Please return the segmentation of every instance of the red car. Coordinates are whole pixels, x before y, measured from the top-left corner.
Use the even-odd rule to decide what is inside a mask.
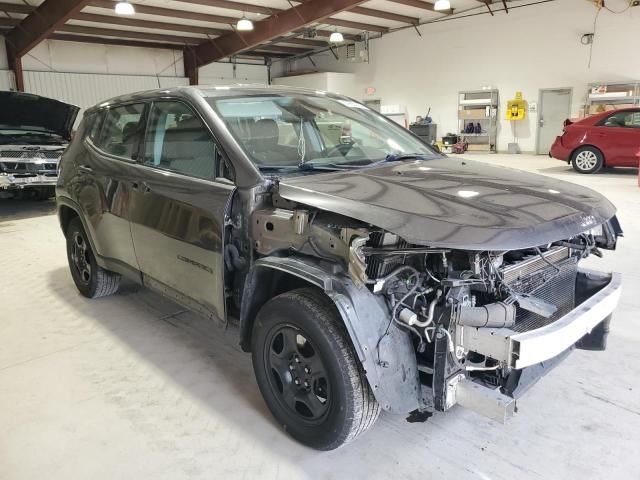
[[[640,159],[640,108],[628,108],[603,112],[575,122],[565,121],[565,126],[562,136],[557,137],[549,153],[551,157],[571,163],[574,169],[580,173],[595,173],[603,167],[638,167]]]

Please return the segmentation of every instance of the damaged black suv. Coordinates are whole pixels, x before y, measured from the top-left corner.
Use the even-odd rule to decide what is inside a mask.
[[[583,269],[579,263],[586,257],[614,247],[621,232],[612,204],[595,191],[544,177],[440,155],[404,129],[350,98],[322,92],[282,88],[220,87],[187,87],[141,93],[112,99],[86,111],[76,136],[63,157],[57,187],[58,210],[73,280],[82,294],[91,298],[115,293],[123,275],[167,296],[216,322],[237,324],[241,346],[252,354],[257,383],[271,412],[288,433],[308,446],[325,450],[340,447],[371,427],[382,409],[398,414],[445,411],[458,403],[501,422],[515,412],[515,399],[574,348],[604,350],[610,319],[620,295],[620,275]]]

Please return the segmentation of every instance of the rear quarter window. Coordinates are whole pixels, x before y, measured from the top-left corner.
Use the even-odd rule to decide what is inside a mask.
[[[109,154],[128,159],[133,159],[137,149],[143,126],[143,114],[146,104],[140,103],[138,104],[129,104],[111,107],[104,112],[102,121],[94,143],[100,150]]]
[[[87,127],[87,136],[95,143],[100,133],[103,124],[105,111],[98,111],[100,112],[93,113],[88,120]]]

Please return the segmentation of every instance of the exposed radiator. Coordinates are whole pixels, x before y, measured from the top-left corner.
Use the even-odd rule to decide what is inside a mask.
[[[534,254],[529,257],[514,264],[506,266],[502,271],[503,281],[507,284],[512,284],[517,281],[550,266],[547,262],[555,264],[569,258],[570,252],[569,248],[565,247],[554,247],[541,254],[544,259],[540,255]]]
[[[548,325],[566,314],[575,307],[575,288],[577,273],[577,257],[571,257],[554,265],[561,270],[555,275],[555,269],[548,265],[538,274],[531,275],[531,279],[539,277],[536,281],[527,282],[521,281],[520,286],[534,286],[530,290],[524,289],[518,292],[530,294],[556,306],[558,310],[550,317],[546,318],[531,312],[518,308],[516,315],[516,323],[512,330],[519,332],[528,331]]]

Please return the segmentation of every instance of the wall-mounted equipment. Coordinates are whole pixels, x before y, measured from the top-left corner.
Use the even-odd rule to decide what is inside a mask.
[[[527,102],[522,97],[522,92],[516,92],[516,98],[507,102],[507,108],[505,114],[506,120],[513,121],[518,121],[526,119],[527,106]]]
[[[335,50],[337,50],[338,61],[345,63],[369,63],[368,41],[361,41],[338,46]]]

